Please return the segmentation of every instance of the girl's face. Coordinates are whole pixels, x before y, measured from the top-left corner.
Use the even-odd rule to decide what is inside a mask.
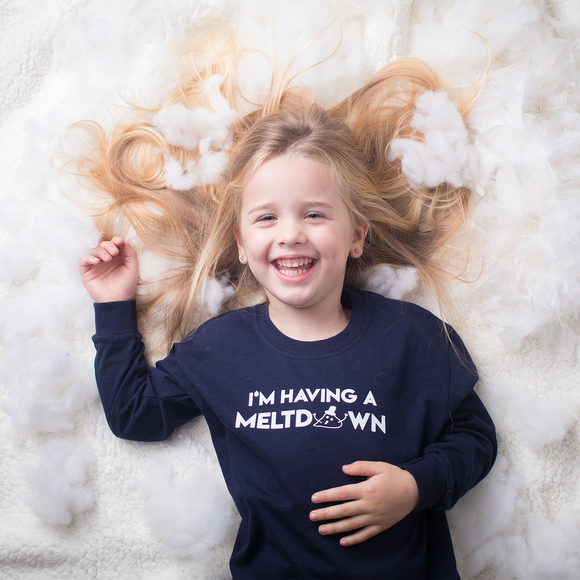
[[[290,160],[284,157],[275,157],[262,164],[254,173],[245,187],[242,197],[239,227],[236,237],[241,261],[248,264],[253,274],[265,290],[271,312],[289,314],[292,309],[314,309],[313,313],[339,307],[348,256],[358,257],[362,251],[366,228],[353,225],[349,212],[334,183],[329,166],[310,159]]]

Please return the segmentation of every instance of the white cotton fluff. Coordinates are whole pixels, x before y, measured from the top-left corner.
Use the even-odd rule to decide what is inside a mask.
[[[226,113],[232,113],[230,106],[227,100],[223,95],[220,88],[224,81],[223,77],[219,74],[213,74],[205,83],[205,87],[204,87],[210,101],[210,106],[215,112]],[[228,125],[236,119],[237,115],[234,115]],[[223,117],[227,120],[228,116]]]
[[[168,187],[181,191],[188,190],[200,184],[212,183],[218,180],[221,174],[225,170],[228,160],[228,155],[223,151],[212,151],[210,148],[212,142],[208,139],[201,139],[199,147],[200,157],[197,163],[192,161],[188,163],[185,170],[178,161],[166,152],[165,173],[166,183]]]
[[[580,62],[575,44],[562,38],[535,38],[527,58],[519,63],[494,72],[477,102],[469,121],[478,135],[478,153],[492,178],[486,186],[486,193],[474,216],[476,224],[487,238],[485,253],[490,265],[478,284],[484,300],[483,317],[510,351],[519,350],[528,336],[538,338],[546,347],[560,349],[572,358],[580,332],[578,305],[580,298],[580,211],[578,205],[580,117],[574,83],[580,71]]]
[[[335,104],[359,88],[371,74],[364,50],[364,20],[361,16],[361,4],[340,0],[331,3],[306,0],[295,0],[289,1],[263,0],[252,4],[242,3],[247,9],[236,26],[240,48],[260,51],[243,53],[240,65],[238,78],[242,92],[253,102],[263,101],[269,89],[272,76],[271,62],[275,62],[279,76],[284,70],[286,81],[298,74],[292,85],[308,86],[317,103],[325,107]],[[336,20],[337,13],[340,19],[340,27]],[[309,69],[315,62],[320,64]]]
[[[220,148],[225,148],[229,135],[229,126],[237,117],[236,111],[230,110],[224,110],[214,111],[201,107],[190,109],[181,104],[176,104],[162,109],[153,119],[153,125],[163,133],[168,144],[183,148],[187,150],[194,150],[199,146],[202,139],[210,139],[213,145]]]
[[[480,544],[465,562],[463,566],[458,566],[461,576],[467,578],[483,578],[493,580],[497,578],[508,578],[516,580],[544,580],[551,577],[560,580],[577,580],[579,565],[578,547],[580,539],[580,522],[576,514],[567,510],[558,513],[554,518],[543,517],[533,513],[527,514],[525,521],[512,522],[509,530],[500,532],[494,537]]]
[[[204,291],[204,311],[211,316],[216,316],[218,313],[224,301],[234,293],[234,287],[229,282],[227,278],[218,280],[214,278],[209,278],[206,283]]]
[[[54,337],[43,339],[23,335],[14,337],[10,348],[4,353],[4,363],[0,368],[0,377],[5,383],[9,397],[2,402],[2,409],[11,417],[13,427],[22,433],[33,435],[69,430],[73,427],[76,414],[95,398],[96,394],[93,379],[85,374],[87,368],[80,357],[71,357],[70,348],[61,340]]]
[[[534,555],[534,569],[528,577],[533,580],[543,580],[547,578],[577,578],[580,567],[580,554],[578,550],[580,543],[580,519],[576,513],[562,510],[553,520],[534,514],[529,518],[527,532],[531,551]]]
[[[451,518],[455,525],[461,526],[457,529],[461,536],[460,544],[464,551],[471,552],[484,542],[507,530],[517,508],[521,510],[523,506],[518,497],[518,487],[521,487],[521,482],[516,474],[512,472],[508,460],[500,454],[489,475],[454,508]],[[495,506],[492,511],[487,508],[491,505]]]
[[[561,442],[577,420],[576,404],[575,399],[570,396],[534,397],[516,384],[506,380],[497,380],[486,383],[486,405],[497,426],[503,433],[518,434],[518,439],[525,443],[529,450],[536,452],[548,445]]]
[[[27,478],[32,489],[36,492],[36,496],[30,499],[30,505],[33,511],[45,522],[56,525],[67,525],[71,524],[75,516],[87,512],[94,505],[94,495],[87,485],[88,479],[87,474],[91,459],[88,449],[84,445],[61,439],[52,439],[41,446],[40,453],[40,461],[38,465],[27,469]]]
[[[199,184],[211,183],[217,180],[227,165],[228,157],[225,151],[230,145],[230,135],[229,126],[238,118],[238,113],[230,108],[219,87],[223,82],[221,75],[216,74],[206,81],[205,88],[213,110],[200,107],[189,109],[180,104],[164,108],[153,118],[153,125],[163,133],[168,144],[190,150],[198,149],[200,159],[196,162],[190,161],[185,168],[166,151],[165,174],[167,186],[177,190],[188,190]]]
[[[539,7],[545,3],[532,0],[509,2],[502,0],[440,0],[436,2],[414,0],[412,10],[412,33],[409,40],[409,53],[423,59],[448,73],[458,71],[457,82],[460,87],[472,86],[481,79],[488,61],[487,47],[488,45],[495,60],[508,62],[527,48],[530,32],[542,17]],[[470,68],[473,84],[465,77]]]
[[[412,13],[415,8],[413,4],[414,0],[397,0],[393,2],[381,4],[380,10],[374,9],[368,15],[365,33],[365,46],[368,57],[375,71],[392,60],[408,54],[409,27]]]
[[[229,144],[230,135],[229,126],[238,118],[238,113],[231,109],[228,102],[221,92],[220,87],[224,80],[220,74],[215,74],[206,81],[204,87],[209,99],[212,110],[200,106],[190,110],[180,103],[172,106],[163,108],[153,119],[153,125],[162,131],[168,144],[190,150],[195,150],[203,139],[209,140],[216,148],[225,149]]]
[[[392,299],[400,300],[417,286],[418,276],[416,269],[411,267],[403,268],[395,268],[388,266],[382,266],[374,271],[367,280],[366,289]]]
[[[164,542],[170,553],[180,557],[204,558],[208,556],[213,548],[232,536],[235,530],[235,519],[233,511],[230,507],[231,501],[222,477],[218,472],[211,471],[198,464],[193,474],[187,479],[178,483],[172,482],[173,470],[169,463],[161,460],[148,467],[145,477],[139,484],[140,492],[145,501],[143,513],[150,528],[156,536]]]
[[[393,140],[390,146],[388,156],[389,162],[400,158],[402,172],[406,175],[412,185],[417,188],[426,187],[434,187],[443,183],[448,183],[455,187],[472,187],[477,173],[476,157],[461,115],[446,93],[427,91],[416,100],[416,110],[412,117],[411,126],[424,135],[424,143],[413,139],[401,138]]]

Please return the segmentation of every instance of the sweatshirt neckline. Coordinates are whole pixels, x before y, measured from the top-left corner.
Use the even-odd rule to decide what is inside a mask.
[[[333,337],[317,341],[299,341],[285,335],[273,324],[269,316],[267,303],[258,304],[258,315],[256,319],[259,331],[265,340],[277,350],[291,356],[320,358],[334,356],[350,348],[359,341],[366,327],[367,311],[367,302],[359,292],[344,290],[341,300],[343,305],[351,310],[351,317],[345,329]]]

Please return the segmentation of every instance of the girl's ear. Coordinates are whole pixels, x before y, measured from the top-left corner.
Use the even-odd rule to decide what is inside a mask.
[[[357,258],[361,256],[363,251],[364,241],[368,232],[368,227],[364,226],[356,226],[353,230],[352,243],[350,253],[351,258]]]
[[[234,231],[234,235],[238,247],[239,259],[242,264],[246,264],[247,262],[247,256],[238,231]]]

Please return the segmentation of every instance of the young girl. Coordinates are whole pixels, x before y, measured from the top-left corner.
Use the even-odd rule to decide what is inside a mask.
[[[389,160],[389,142],[400,136],[420,138],[409,125],[414,102],[423,91],[440,89],[436,76],[420,61],[405,59],[388,65],[348,99],[327,111],[316,104],[307,92],[273,83],[267,99],[231,124],[232,144],[226,170],[215,185],[197,185],[185,193],[167,187],[159,176],[164,154],[200,162],[202,153],[169,146],[151,122],[116,130],[112,137],[95,132],[100,144],[84,162],[83,171],[112,196],[103,227],[107,238],[79,262],[83,281],[96,304],[96,377],[108,424],[117,436],[143,442],[167,439],[176,428],[202,413],[207,421],[227,485],[242,518],[230,565],[234,579],[319,578],[458,578],[445,512],[489,472],[496,454],[495,432],[491,419],[473,389],[478,375],[457,333],[423,308],[363,291],[366,275],[379,264],[412,265],[436,285],[440,271],[435,254],[457,230],[468,206],[469,190],[444,184],[434,188],[414,188],[401,172],[399,160]],[[203,292],[210,277],[226,280],[233,290],[220,315],[198,326],[153,368],[146,365],[135,300],[140,276],[136,252],[126,240],[110,231],[120,211],[150,248],[158,242],[167,255],[187,257],[176,274],[143,299],[145,312],[167,312],[166,336],[172,340],[203,303]],[[232,107],[239,101],[231,64],[223,55],[198,71],[177,94],[190,109],[208,105],[207,82],[222,74],[221,87]]]

